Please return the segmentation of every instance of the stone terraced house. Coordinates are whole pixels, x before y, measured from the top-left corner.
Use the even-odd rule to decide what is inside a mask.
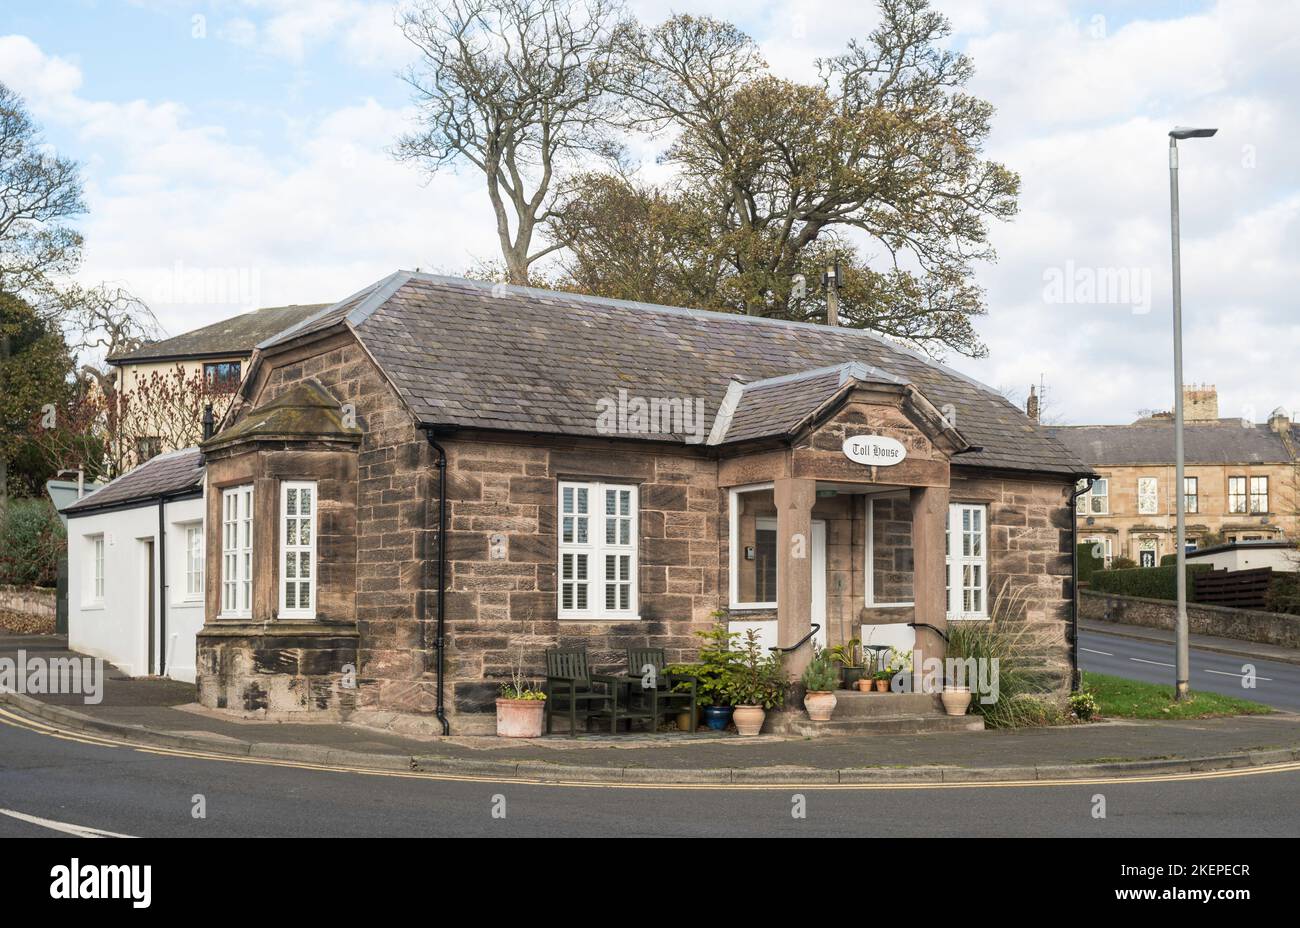
[[[754,627],[770,646],[804,644],[787,656],[792,673],[804,666],[813,643],[835,644],[852,636],[941,656],[949,622],[989,622],[1003,587],[1021,591],[1022,612],[1002,620],[1028,623],[1042,644],[1042,660],[1064,687],[1069,673],[1072,489],[1089,468],[997,392],[866,331],[634,303],[399,272],[259,344],[232,410],[206,443],[207,617],[198,635],[198,685],[204,705],[242,710],[437,714],[455,734],[491,731],[497,689],[519,659],[536,676],[546,646],[586,645],[595,669],[621,669],[627,645],[663,646],[670,660],[690,660],[719,609],[736,629]]]

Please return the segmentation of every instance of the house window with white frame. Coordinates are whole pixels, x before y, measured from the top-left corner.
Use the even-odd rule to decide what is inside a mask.
[[[1193,476],[1184,477],[1184,509],[1185,513],[1192,514],[1198,513],[1198,478]]]
[[[573,619],[636,618],[638,610],[637,568],[638,522],[638,491],[635,485],[564,481],[559,484],[559,566],[558,617]]]
[[[204,546],[203,527],[201,521],[184,525],[185,543],[185,595],[187,600],[200,600],[204,590]]]
[[[730,489],[729,496],[730,604],[732,609],[747,610],[776,609],[778,573],[777,515],[772,484],[760,484]]]
[[[1104,478],[1097,478],[1090,489],[1079,496],[1076,503],[1078,513],[1084,515],[1105,515],[1109,513],[1108,479]],[[1080,480],[1079,485],[1080,489],[1087,485],[1086,480]]]
[[[1268,478],[1264,476],[1253,476],[1249,478],[1250,494],[1249,504],[1251,514],[1264,514],[1268,512]]]
[[[315,482],[301,481],[283,481],[280,485],[280,549],[279,618],[312,619],[316,617],[316,546],[317,486]]]
[[[90,559],[89,557],[90,568],[86,601],[91,604],[102,604],[104,600],[105,584],[105,538],[103,534],[88,536]]]
[[[1137,492],[1138,514],[1153,515],[1158,513],[1158,485],[1156,477],[1139,477],[1137,481]]]
[[[222,539],[221,616],[235,618],[251,617],[253,534],[253,488],[251,484],[228,488],[222,491]]]
[[[953,503],[949,507],[946,535],[946,562],[947,618],[951,620],[988,618],[987,593],[988,589],[987,562],[986,507],[981,504]]]
[[[1234,514],[1243,514],[1247,512],[1248,501],[1247,496],[1247,482],[1245,476],[1233,476],[1228,478],[1228,512]]]

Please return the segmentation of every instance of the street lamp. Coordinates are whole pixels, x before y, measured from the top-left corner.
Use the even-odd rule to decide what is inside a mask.
[[[1183,399],[1180,242],[1177,140],[1213,137],[1218,130],[1214,128],[1176,127],[1169,132],[1169,157],[1171,210],[1175,412],[1176,502],[1176,677],[1175,700],[1183,700],[1189,695],[1189,657],[1185,551],[1184,408]]]

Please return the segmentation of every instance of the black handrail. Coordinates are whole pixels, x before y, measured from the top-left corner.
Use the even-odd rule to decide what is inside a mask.
[[[921,623],[913,622],[909,622],[907,626],[914,628],[927,628],[937,633],[944,640],[945,644],[949,643],[949,638],[945,631],[931,624],[922,622]]]
[[[770,646],[768,651],[788,653],[796,650],[809,640],[821,629],[821,625],[817,623],[812,623],[810,632],[793,646],[783,648],[778,646]]]

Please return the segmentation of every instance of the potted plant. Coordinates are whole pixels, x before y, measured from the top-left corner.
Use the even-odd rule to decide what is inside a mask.
[[[704,705],[701,713],[706,725],[712,730],[721,731],[727,727],[733,712],[730,694],[730,685],[738,660],[738,653],[732,649],[733,640],[740,637],[740,632],[730,632],[721,618],[714,628],[696,633],[706,642],[700,648],[698,661],[690,672],[697,677],[697,696]],[[715,613],[716,618],[726,613]]]
[[[946,713],[950,716],[962,716],[966,714],[972,698],[970,687],[945,683],[941,695],[941,700]]]
[[[834,691],[839,678],[832,661],[827,652],[816,649],[812,660],[802,674],[802,682],[805,688],[804,706],[811,721],[829,721],[837,702]]]
[[[511,680],[500,687],[500,696],[496,699],[497,733],[498,737],[527,738],[538,738],[543,734],[546,693],[527,680],[523,672],[524,652],[521,643],[518,660],[511,666]]]
[[[888,692],[891,688],[891,681],[899,674],[912,671],[912,651],[905,652],[891,646],[887,669],[875,674],[876,689],[880,692]]]
[[[865,675],[857,681],[857,688],[859,692],[866,693],[873,691],[874,687],[874,679],[869,675]]]
[[[832,659],[841,665],[841,678],[845,689],[858,689],[857,684],[864,674],[864,670],[861,659],[860,639],[853,638],[842,644],[837,645],[829,650],[829,654]]]
[[[741,736],[759,735],[765,719],[766,711],[783,705],[788,685],[780,656],[763,652],[756,631],[752,628],[746,631],[744,641],[731,675],[728,691],[729,698],[734,707],[733,719]]]
[[[893,676],[893,671],[886,669],[877,671],[873,674],[875,689],[878,692],[888,692],[890,688],[890,682]]]

